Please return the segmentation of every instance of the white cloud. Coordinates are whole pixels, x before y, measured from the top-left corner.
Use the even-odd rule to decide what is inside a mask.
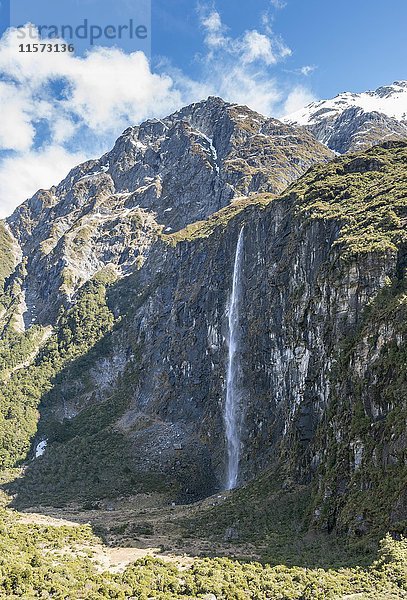
[[[270,0],[271,5],[275,8],[278,9],[282,9],[286,7],[287,5],[287,3],[283,0]]]
[[[70,63],[71,96],[63,104],[67,110],[79,115],[90,128],[96,131],[110,132],[124,126],[129,122],[137,122],[154,113],[161,112],[161,105],[166,107],[176,104],[176,93],[172,88],[173,82],[169,77],[152,74],[146,57],[141,51],[128,55],[116,49],[100,49],[90,54],[86,59],[74,59],[76,64]]]
[[[242,58],[244,63],[251,63],[257,60],[261,60],[265,62],[266,65],[271,65],[276,63],[278,59],[273,52],[271,41],[269,37],[255,30],[246,32],[243,39],[243,47]]]
[[[30,148],[33,142],[35,135],[35,129],[31,121],[30,113],[33,108],[30,97],[24,90],[17,89],[16,85],[0,82],[0,103],[1,107],[0,132],[0,147],[4,149],[9,149],[19,151],[24,151]]]
[[[200,8],[201,16],[201,23],[206,31],[205,41],[208,46],[212,48],[219,48],[225,43],[226,39],[224,33],[225,33],[225,29],[222,23],[220,15],[217,11],[213,10],[206,15],[204,9]]]
[[[34,119],[39,117],[41,107],[44,117],[61,117],[78,119],[88,128],[100,134],[106,134],[128,125],[129,121],[135,122],[161,111],[162,106],[175,106],[180,99],[169,77],[152,73],[146,56],[141,52],[127,54],[116,48],[96,48],[83,58],[69,54],[41,53],[16,53],[16,30],[11,30],[0,43],[0,71],[14,81],[14,86],[21,95],[24,89],[30,97],[25,99],[25,111]],[[68,90],[66,98],[59,100],[54,97],[49,87],[54,80],[64,81]]]
[[[162,63],[159,72],[153,72],[145,55],[140,52],[127,54],[118,49],[97,47],[82,58],[69,54],[16,52],[17,43],[15,30],[11,30],[0,40],[0,67],[4,80],[0,82],[0,102],[2,106],[2,118],[0,122],[0,150],[12,151],[0,158],[0,216],[4,216],[38,189],[58,183],[66,174],[67,170],[82,160],[99,156],[109,149],[122,130],[147,118],[164,116],[190,102],[197,101],[210,95],[218,95],[229,101],[245,104],[267,115],[276,115],[288,111],[287,107],[304,105],[312,96],[303,88],[297,88],[288,93],[276,80],[271,71],[272,67],[290,55],[291,51],[273,31],[268,20],[262,31],[250,30],[235,38],[231,37],[217,10],[201,8],[199,13],[204,35],[205,52],[198,60],[199,79],[193,79],[166,63]],[[42,141],[38,142],[38,129],[41,129]]]
[[[208,48],[208,53],[202,58],[203,73],[202,82],[196,86],[200,89],[204,88],[210,95],[218,95],[229,101],[246,104],[258,111],[270,115],[276,112],[278,103],[281,102],[283,94],[269,68],[288,57],[292,53],[281,38],[273,33],[268,20],[263,23],[266,33],[255,30],[245,31],[241,36],[236,38],[226,35],[226,28],[222,22],[218,13],[212,9],[205,11],[201,5],[199,12],[201,23],[206,33],[205,42]],[[213,34],[220,35],[223,41],[215,44],[212,39]],[[195,84],[190,81],[187,87],[194,88]],[[180,78],[175,77],[178,83]]]
[[[309,75],[316,70],[317,67],[314,65],[306,65],[302,67],[299,70],[302,75],[307,76]]]
[[[61,116],[57,116],[50,124],[51,133],[53,141],[58,144],[62,144],[72,138],[78,130],[78,126],[69,119],[65,117]]]
[[[105,152],[123,129],[148,117],[161,116],[179,107],[183,101],[181,92],[175,88],[171,77],[152,73],[146,56],[140,52],[126,54],[119,49],[96,48],[83,58],[67,54],[41,53],[17,53],[17,30],[10,30],[0,41],[0,69],[6,81],[0,83],[0,101],[2,108],[2,117],[0,121],[0,150],[10,150],[15,152],[0,161],[0,215],[4,216],[19,203],[32,195],[38,187],[45,187],[58,182],[68,169],[81,160]],[[47,137],[39,147],[35,145],[35,138],[39,125]],[[61,97],[56,95],[54,87],[57,82],[65,90]]]
[[[297,86],[290,92],[284,104],[282,116],[285,116],[295,112],[300,109],[306,106],[312,102],[316,100],[315,96],[307,89],[301,86]]]
[[[207,17],[203,17],[202,22],[205,28],[212,32],[218,32],[222,30],[223,28],[220,15],[217,11],[213,10]]]
[[[33,192],[42,188],[48,188],[62,180],[71,168],[85,160],[85,155],[81,153],[69,153],[59,146],[50,146],[44,150],[24,152],[15,157],[10,157],[2,161],[0,165],[0,218],[7,216],[16,207],[16,200],[21,201],[32,196]]]
[[[213,9],[207,10],[201,5],[199,9],[201,24],[205,31],[205,43],[210,51],[205,58],[208,61],[220,60],[224,62],[231,58],[237,61],[241,60],[246,64],[250,64],[254,62],[262,62],[267,66],[273,65],[291,54],[291,49],[287,47],[280,37],[274,34],[271,28],[268,16],[263,14],[263,23],[266,33],[262,33],[256,30],[247,30],[241,37],[235,38],[226,35],[226,28],[222,21],[219,13]],[[222,56],[216,55],[216,51],[222,51]]]

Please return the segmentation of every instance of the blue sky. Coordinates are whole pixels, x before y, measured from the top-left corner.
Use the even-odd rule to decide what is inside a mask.
[[[12,25],[19,25],[27,21],[78,24],[85,18],[96,25],[127,23],[129,18],[145,23],[152,35],[146,40],[100,40],[100,46],[91,46],[82,40],[75,39],[76,54],[18,53],[19,38],[15,29],[4,31],[6,0],[0,0],[3,30],[0,45],[0,103],[2,110],[0,125],[0,218],[39,188],[58,183],[77,162],[103,155],[125,128],[147,118],[166,115],[183,105],[210,95],[220,95],[227,100],[246,104],[267,115],[278,117],[298,109],[316,99],[329,98],[343,91],[366,91],[407,77],[406,0],[389,0],[385,3],[377,0],[253,0],[250,4],[229,0],[152,0],[150,21],[149,0],[116,0],[114,12],[110,0],[64,0],[63,4],[44,0],[11,0]]]
[[[273,21],[273,28],[292,50],[292,55],[284,63],[272,68],[273,77],[276,73],[284,80],[302,80],[292,72],[306,65],[316,66],[307,83],[318,98],[329,98],[343,91],[365,91],[396,80],[407,78],[407,0],[289,0],[279,3],[282,7],[278,9],[268,0],[253,0],[248,4],[234,0],[218,0],[215,5],[234,37],[249,29],[262,29],[262,15],[268,12]],[[195,4],[189,0],[155,0],[152,5],[153,23],[153,59],[160,55],[170,56],[175,64],[191,75],[197,70],[193,57],[203,51]]]

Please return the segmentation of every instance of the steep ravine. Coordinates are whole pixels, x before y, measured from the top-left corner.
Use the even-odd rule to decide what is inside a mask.
[[[239,477],[241,484],[268,469],[283,472],[285,480],[314,486],[313,520],[319,527],[365,533],[404,521],[405,433],[400,424],[406,413],[403,311],[405,307],[405,292],[406,144],[397,142],[314,169],[280,198],[262,196],[222,211],[209,220],[164,237],[154,245],[140,271],[108,287],[108,304],[117,321],[111,333],[86,356],[64,370],[43,400],[37,441],[48,438],[48,446],[44,456],[30,463],[20,489],[20,501],[28,505],[33,493],[38,504],[125,494],[138,489],[168,489],[180,500],[194,500],[224,486],[226,454],[223,415],[227,353],[227,307],[238,235],[244,223],[245,237],[242,271],[241,363],[245,412]],[[368,488],[373,498],[380,497],[379,482],[388,498],[379,506],[361,506],[358,497]],[[383,296],[393,312],[373,310]],[[382,444],[375,454],[375,441]]]

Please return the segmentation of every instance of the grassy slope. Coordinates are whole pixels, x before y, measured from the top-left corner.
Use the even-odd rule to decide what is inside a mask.
[[[407,240],[407,142],[394,142],[372,148],[363,153],[340,158],[326,166],[314,168],[291,188],[297,204],[297,213],[307,219],[335,219],[342,225],[336,242],[344,259],[367,253],[399,253],[399,266],[394,281],[390,281],[365,311],[360,326],[338,349],[336,365],[331,374],[332,397],[330,409],[319,429],[319,444],[328,451],[317,476],[325,482],[313,499],[313,509],[318,509],[320,525],[325,526],[331,519],[340,530],[358,536],[376,538],[390,529],[396,532],[406,532],[407,525],[392,509],[399,504],[399,514],[403,513],[403,495],[407,485],[407,468],[405,460],[407,409],[407,358],[405,341],[407,334],[406,246]],[[350,474],[350,457],[355,443],[363,446],[364,466]],[[369,414],[371,402],[382,411],[383,417],[372,420]],[[387,333],[390,340],[383,344],[377,356],[373,350]],[[362,375],[355,368],[363,355],[365,371]],[[342,490],[346,484],[346,492],[327,494],[327,490]],[[338,430],[342,437],[338,443]]]
[[[276,197],[270,194],[259,194],[234,200],[231,204],[213,214],[205,220],[193,223],[181,230],[172,234],[162,234],[162,239],[174,247],[178,243],[186,241],[193,241],[197,239],[206,238],[210,236],[215,230],[224,230],[232,219],[250,207],[264,208]]]
[[[380,146],[376,146],[363,153],[352,154],[334,161],[327,165],[315,167],[291,188],[298,205],[298,212],[306,218],[315,219],[336,219],[341,225],[341,231],[336,243],[344,247],[345,254],[352,254],[379,251],[396,251],[402,244],[407,242],[407,142],[393,142]]]
[[[335,243],[342,247],[344,256],[354,254],[378,251],[396,251],[400,245],[407,242],[407,142],[390,142],[383,145],[374,147],[362,153],[351,154],[336,159],[330,163],[313,167],[281,196],[277,198],[269,194],[255,195],[237,200],[227,207],[212,215],[205,221],[195,223],[176,233],[162,236],[167,242],[173,245],[183,241],[189,241],[210,236],[218,228],[224,229],[236,215],[253,206],[264,208],[273,201],[293,201],[295,205],[295,213],[304,219],[337,220],[341,227],[340,234]]]
[[[338,159],[329,164],[314,167],[282,197],[281,201],[295,198],[295,209],[306,219],[336,219],[343,224],[337,243],[344,245],[344,253],[365,252],[375,250],[392,251],[406,239],[404,223],[407,199],[407,144],[395,143],[381,147],[376,147],[362,154]],[[14,460],[22,459],[29,446],[29,440],[35,431],[36,411],[39,400],[51,387],[51,380],[74,359],[85,357],[78,362],[78,370],[86,368],[86,355],[94,345],[112,326],[112,317],[107,307],[102,288],[105,282],[95,282],[99,287],[88,294],[88,285],[80,297],[82,299],[59,324],[57,333],[49,341],[34,365],[27,370],[14,374],[5,388],[0,391],[0,408],[4,420],[0,422],[0,444],[3,466],[12,466]],[[230,219],[246,209],[253,210],[253,205],[265,210],[270,202],[279,201],[266,194],[235,201],[232,205],[213,215],[205,222],[192,224],[184,230],[164,237],[171,244],[208,236],[215,230],[226,227]],[[25,424],[20,432],[12,425],[19,420]],[[10,352],[10,347],[3,344],[3,356]],[[65,377],[75,375],[66,371]],[[8,268],[6,259],[3,268]],[[97,354],[98,346],[93,352]]]
[[[38,405],[43,395],[51,389],[55,376],[76,359],[87,354],[94,345],[109,331],[113,324],[113,317],[106,305],[106,290],[104,284],[96,281],[85,285],[76,305],[67,312],[61,313],[56,333],[50,338],[33,363],[26,368],[17,370],[0,386],[0,467],[11,467],[26,457],[30,447],[32,438],[36,432],[38,420]],[[0,358],[3,362],[10,353],[14,354],[13,363],[17,360],[17,364],[26,356],[32,346],[31,335],[29,331],[25,336],[13,336],[10,332],[2,338],[0,346]],[[5,371],[7,366],[0,363]]]
[[[273,494],[269,489],[271,475],[266,475],[254,486],[238,492],[235,499],[202,515],[190,525],[203,533],[209,527],[215,538],[224,532],[228,524],[238,523],[243,538],[255,541],[259,534],[270,542],[269,546],[287,554],[284,560],[289,561],[293,554],[292,541],[295,537],[291,512],[285,513],[284,501],[297,513],[303,507],[302,517],[293,520],[300,527],[310,520],[311,509],[320,511],[320,525],[326,528],[326,522],[333,515],[341,531],[361,535],[356,523],[363,516],[364,525],[372,541],[365,546],[373,548],[376,540],[389,529],[399,532],[406,532],[406,523],[388,519],[392,509],[399,500],[407,484],[407,472],[403,458],[404,443],[400,437],[399,451],[392,458],[395,464],[386,464],[385,452],[388,440],[403,434],[407,420],[407,359],[405,346],[394,343],[386,344],[364,378],[356,377],[353,368],[358,356],[363,356],[364,344],[372,345],[376,342],[380,328],[391,330],[402,340],[407,336],[407,298],[402,260],[396,280],[388,285],[367,310],[360,327],[338,350],[338,365],[332,376],[332,385],[337,395],[319,433],[321,446],[328,448],[326,460],[318,475],[325,480],[325,489],[339,489],[342,481],[347,481],[347,495],[322,498],[314,488],[312,501],[306,498],[311,490],[303,490],[299,495],[284,493],[281,499],[276,489]],[[335,220],[341,225],[336,244],[341,250],[341,258],[347,259],[360,254],[402,253],[407,241],[407,142],[394,142],[372,148],[364,152],[339,158],[326,165],[314,167],[282,196],[280,200],[265,196],[243,200],[221,211],[202,224],[198,223],[170,236],[172,243],[206,237],[219,228],[225,228],[229,220],[248,206],[259,204],[264,210],[271,201],[293,201],[296,215],[305,220]],[[366,457],[376,455],[378,463],[376,467],[371,463],[349,479],[349,447],[356,440],[363,440]],[[363,397],[370,394],[384,407],[392,407],[385,418],[372,425],[363,404]],[[334,439],[341,423],[345,434],[340,444]],[[279,535],[276,520],[282,520],[283,530]],[[352,396],[345,387],[347,381],[352,382]],[[361,542],[359,550],[363,550],[365,542]],[[332,549],[327,555],[332,560]]]
[[[407,162],[407,145],[400,142],[376,147],[363,153],[340,158],[327,165],[314,167],[279,200],[267,195],[255,196],[238,200],[228,207],[211,216],[207,221],[193,224],[182,231],[163,237],[171,244],[209,236],[216,230],[225,228],[230,220],[243,211],[254,207],[267,210],[269,202],[295,200],[295,211],[307,219],[336,219],[343,225],[337,243],[344,246],[343,254],[376,250],[392,251],[404,241],[406,235],[404,226],[407,192],[406,166]],[[83,301],[71,311],[75,318],[60,323],[58,333],[49,341],[37,363],[24,372],[17,372],[0,394],[0,407],[5,420],[0,423],[0,443],[3,431],[3,465],[11,466],[14,460],[22,458],[29,446],[29,439],[35,432],[36,410],[39,399],[50,389],[50,379],[65,368],[65,377],[75,377],[75,373],[66,370],[65,363],[77,358],[77,371],[86,370],[87,353],[94,344],[110,327],[100,329],[99,311],[106,312],[107,324],[111,317],[107,308],[103,306],[103,295],[98,297],[102,303],[100,309],[98,301]],[[17,345],[3,344],[2,354],[6,357]],[[18,432],[12,425],[18,419],[27,424]],[[82,418],[85,430],[89,419],[96,420],[92,410],[88,420],[85,414]],[[27,408],[22,411],[19,401],[20,397]],[[27,391],[32,400],[27,405]],[[90,320],[88,311],[95,311]],[[97,356],[99,345],[92,352]],[[98,332],[93,336],[92,327]],[[15,449],[10,456],[10,447]],[[24,340],[18,344],[27,345]],[[60,350],[65,358],[59,356]],[[6,259],[4,268],[8,268]]]

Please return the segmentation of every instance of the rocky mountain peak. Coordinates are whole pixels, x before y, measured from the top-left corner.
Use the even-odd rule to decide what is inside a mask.
[[[159,149],[164,140],[188,137],[194,137],[206,147],[205,140],[221,155],[225,155],[229,149],[229,145],[232,135],[238,130],[246,130],[250,129],[253,133],[260,132],[261,128],[268,119],[245,106],[229,103],[218,97],[209,97],[205,100],[191,104],[162,119],[150,119],[138,126],[128,128],[117,141],[116,148],[126,141],[142,151],[148,148]]]
[[[70,302],[76,290],[97,272],[110,264],[119,276],[126,275],[142,262],[153,240],[159,235],[173,232],[202,219],[226,206],[235,198],[258,192],[280,193],[315,163],[330,160],[332,153],[307,132],[263,116],[245,107],[227,103],[219,98],[211,97],[206,100],[186,107],[163,119],[152,119],[125,130],[116,142],[112,150],[97,160],[90,160],[73,169],[62,182],[48,190],[41,190],[16,210],[7,222],[30,265],[28,271],[32,280],[24,283],[27,289],[25,302],[36,307],[46,304],[40,300],[50,296],[56,300],[62,296]],[[27,309],[28,323],[35,322],[38,315]],[[53,302],[47,302],[47,311]]]
[[[227,123],[235,127],[239,127],[243,121],[247,120],[253,123],[261,124],[265,122],[267,118],[252,110],[246,106],[229,103],[218,97],[209,97],[208,99],[188,106],[168,117],[168,121],[187,121],[194,128],[209,136],[213,137],[219,128]]]
[[[388,86],[381,86],[376,90],[372,92],[366,92],[373,97],[378,96],[382,98],[397,98],[401,95],[402,96],[407,93],[407,80],[399,80]]]
[[[397,81],[390,85],[380,87],[376,90],[359,93],[346,92],[338,95],[333,99],[317,101],[294,113],[285,117],[283,121],[289,124],[306,127],[320,141],[336,152],[341,153],[363,149],[387,139],[407,139],[407,81]]]
[[[25,254],[13,273],[13,292],[3,304],[5,314],[21,289],[24,322],[41,325],[51,321],[56,329],[29,373],[38,386],[35,390],[25,378],[25,355],[19,359],[21,367],[2,388],[11,404],[16,396],[22,409],[16,415],[3,400],[6,448],[2,460],[24,457],[33,441],[25,488],[41,504],[51,498],[58,503],[130,495],[153,472],[153,486],[160,482],[176,501],[191,501],[224,488],[230,438],[226,427],[230,348],[233,340],[236,393],[233,405],[244,414],[244,427],[234,430],[240,443],[238,482],[244,483],[265,470],[287,473],[287,482],[318,486],[309,514],[314,514],[312,527],[360,531],[381,519],[387,527],[394,510],[403,518],[404,471],[396,480],[394,467],[403,466],[405,437],[397,425],[405,420],[403,356],[405,332],[404,242],[406,142],[392,142],[312,168],[287,193],[275,198],[268,194],[238,200],[232,205],[170,236],[162,235],[155,212],[135,205],[124,192],[110,191],[112,156],[99,165],[89,162],[87,176],[75,174],[74,183],[38,196],[36,202],[56,214],[50,237]],[[183,138],[184,149],[177,161],[192,157],[194,144],[200,144],[199,134],[187,121],[177,120],[173,134],[158,144],[176,150],[171,137]],[[380,486],[368,478],[372,511],[360,520],[361,509],[352,499],[362,471],[370,477],[374,468],[380,475]],[[276,136],[293,141],[292,128],[267,120],[261,127],[267,143]],[[377,517],[383,479],[390,487],[389,502]],[[241,153],[254,140],[236,128],[230,142],[242,138]],[[50,328],[30,327],[24,336],[38,335],[40,345]],[[0,244],[11,249],[9,230],[0,231]],[[113,272],[130,275],[116,282],[102,277]],[[64,298],[66,307],[52,320],[58,298]],[[138,140],[137,130],[127,132],[125,138]],[[28,403],[30,419],[20,422]],[[213,170],[198,161],[205,176]],[[5,272],[14,268],[12,251]],[[31,236],[39,244],[39,224]],[[54,197],[64,206],[60,217]],[[233,320],[237,324],[236,337],[231,336]],[[37,407],[42,413],[37,431]],[[173,210],[180,210],[174,194]],[[184,175],[184,186],[194,181]],[[98,199],[93,195],[103,183]]]
[[[259,512],[263,545],[266,521],[286,525],[301,506],[305,520],[293,528],[295,541],[300,531],[322,531],[368,536],[363,553],[379,530],[401,532],[406,514],[405,432],[399,425],[406,421],[405,382],[406,294],[406,180],[407,142],[391,141],[359,153],[330,160],[332,153],[304,128],[269,119],[245,107],[210,98],[161,119],[150,120],[125,130],[109,153],[74,168],[59,185],[38,192],[0,226],[0,467],[25,466],[21,478],[9,489],[22,507],[71,506],[92,515],[106,502],[115,511],[110,532],[141,533],[121,507],[132,504],[139,513],[138,493],[149,503],[156,493],[162,506],[190,502],[226,489],[228,493],[204,502],[210,511],[197,530],[212,522],[218,505],[223,530],[228,519],[227,541],[239,536],[248,506]],[[320,103],[314,116],[315,135],[341,152],[386,135],[403,123],[376,110],[367,111],[348,93],[333,108]],[[267,507],[284,503],[288,507],[282,518],[273,510],[264,517]],[[244,485],[239,503],[231,488]],[[284,194],[277,194],[307,170]],[[117,517],[127,522],[117,529]]]

